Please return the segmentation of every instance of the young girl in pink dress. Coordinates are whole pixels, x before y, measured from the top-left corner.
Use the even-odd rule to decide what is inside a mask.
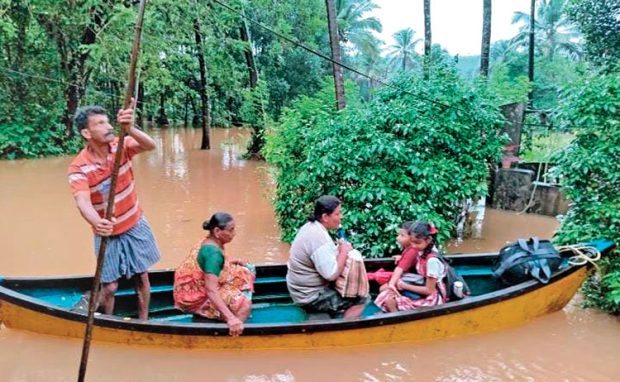
[[[392,312],[416,309],[422,307],[439,305],[445,303],[446,289],[444,281],[447,271],[441,260],[437,257],[438,253],[435,245],[436,229],[431,223],[424,221],[417,221],[408,228],[409,241],[405,236],[402,227],[397,240],[404,246],[408,244],[408,248],[419,252],[415,262],[415,268],[417,273],[425,278],[424,285],[409,284],[403,281],[401,275],[407,270],[399,270],[400,264],[399,262],[389,283],[383,286],[374,303],[384,311]]]
[[[369,274],[369,278],[376,281],[381,285],[380,290],[381,292],[389,288],[395,288],[397,283],[405,273],[414,271],[413,268],[416,264],[419,253],[418,249],[413,246],[411,240],[410,231],[414,224],[414,221],[407,221],[402,224],[398,232],[397,241],[402,250],[402,254],[393,257],[396,264],[394,271],[390,272],[381,269],[373,274]]]

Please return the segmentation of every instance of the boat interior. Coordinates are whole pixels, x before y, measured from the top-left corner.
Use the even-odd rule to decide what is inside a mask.
[[[287,291],[285,278],[286,265],[264,265],[257,268],[257,275],[251,316],[246,323],[259,324],[277,324],[298,323],[335,318],[323,313],[309,314],[293,303]],[[1,285],[42,301],[53,306],[69,310],[81,304],[84,312],[88,302],[83,297],[91,287],[91,277],[70,277],[70,278],[4,279]],[[175,308],[172,294],[173,274],[172,270],[150,272],[151,288],[150,321],[175,324],[215,322],[202,317],[185,313]],[[506,287],[493,276],[493,266],[496,258],[495,254],[449,256],[449,261],[458,274],[462,275],[470,288],[472,297],[495,292]],[[137,318],[136,294],[131,280],[121,280],[116,294],[115,315],[119,317]],[[388,270],[393,269],[393,261],[382,259],[366,261],[367,272],[373,272],[381,268]],[[365,318],[381,313],[374,304],[369,304],[363,312]],[[372,297],[376,297],[379,285],[372,280],[370,284]],[[567,266],[566,258],[563,266]]]

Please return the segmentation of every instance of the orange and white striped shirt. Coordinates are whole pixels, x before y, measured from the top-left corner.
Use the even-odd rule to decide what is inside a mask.
[[[73,159],[68,168],[67,175],[73,195],[81,191],[89,191],[92,204],[101,217],[104,217],[107,204],[111,180],[111,176],[118,142],[118,137],[109,146],[109,151],[105,163],[100,163],[86,147]],[[136,225],[142,215],[142,211],[138,203],[131,160],[133,156],[140,152],[139,145],[132,137],[126,137],[124,141],[124,148],[117,180],[113,215],[116,219],[112,235],[117,235],[127,231]]]

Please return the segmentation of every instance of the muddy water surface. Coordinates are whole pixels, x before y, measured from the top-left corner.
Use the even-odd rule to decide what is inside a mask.
[[[592,311],[583,311],[574,300],[564,310],[510,330],[428,343],[312,351],[219,352],[120,346],[102,343],[93,343],[88,371],[88,381],[313,381],[317,380],[366,381],[466,381],[470,380],[615,381],[620,377],[620,323],[617,319]],[[158,150],[137,157],[134,161],[139,199],[154,231],[163,256],[157,268],[175,267],[186,254],[187,249],[202,236],[201,223],[215,210],[231,211],[238,222],[238,237],[228,247],[229,254],[258,263],[280,263],[286,260],[288,245],[279,242],[279,233],[269,198],[272,188],[265,164],[237,158],[245,146],[246,133],[238,129],[213,131],[213,151],[196,150],[200,137],[198,131],[169,129],[152,132],[158,141]],[[90,231],[77,212],[69,192],[65,174],[70,157],[28,161],[0,162],[0,274],[11,276],[84,274],[92,273],[94,266]],[[0,381],[56,381],[75,380],[82,341],[34,334],[0,327]],[[517,237],[538,236],[549,238],[558,225],[553,218],[488,210],[481,238],[448,247],[451,252],[481,252],[492,251]]]

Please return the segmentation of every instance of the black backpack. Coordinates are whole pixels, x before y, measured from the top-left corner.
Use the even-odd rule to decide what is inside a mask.
[[[437,258],[442,261],[445,267],[447,272],[445,281],[446,283],[447,297],[447,301],[454,301],[462,299],[467,297],[471,295],[471,291],[469,287],[462,276],[458,274],[454,268],[449,264],[449,260],[442,255],[438,254]],[[460,281],[463,285],[462,290],[460,295],[456,293],[454,285],[456,281]]]
[[[552,273],[559,269],[562,259],[559,253],[549,240],[540,240],[536,237],[532,237],[527,241],[524,239],[520,239],[515,243],[506,246],[500,250],[498,260],[494,268],[494,276],[507,284],[512,285],[520,283],[529,280],[533,278],[544,284],[548,283]]]
[[[455,301],[470,296],[471,292],[469,287],[462,276],[457,273],[453,267],[449,264],[449,260],[442,255],[435,252],[433,256],[441,261],[446,269],[445,286],[446,286],[447,296],[442,296],[448,301]],[[425,277],[416,273],[404,273],[402,276],[402,280],[407,283],[420,286],[424,285],[426,281]],[[461,281],[463,286],[460,295],[455,292],[454,282]],[[442,291],[438,288],[439,294]]]

